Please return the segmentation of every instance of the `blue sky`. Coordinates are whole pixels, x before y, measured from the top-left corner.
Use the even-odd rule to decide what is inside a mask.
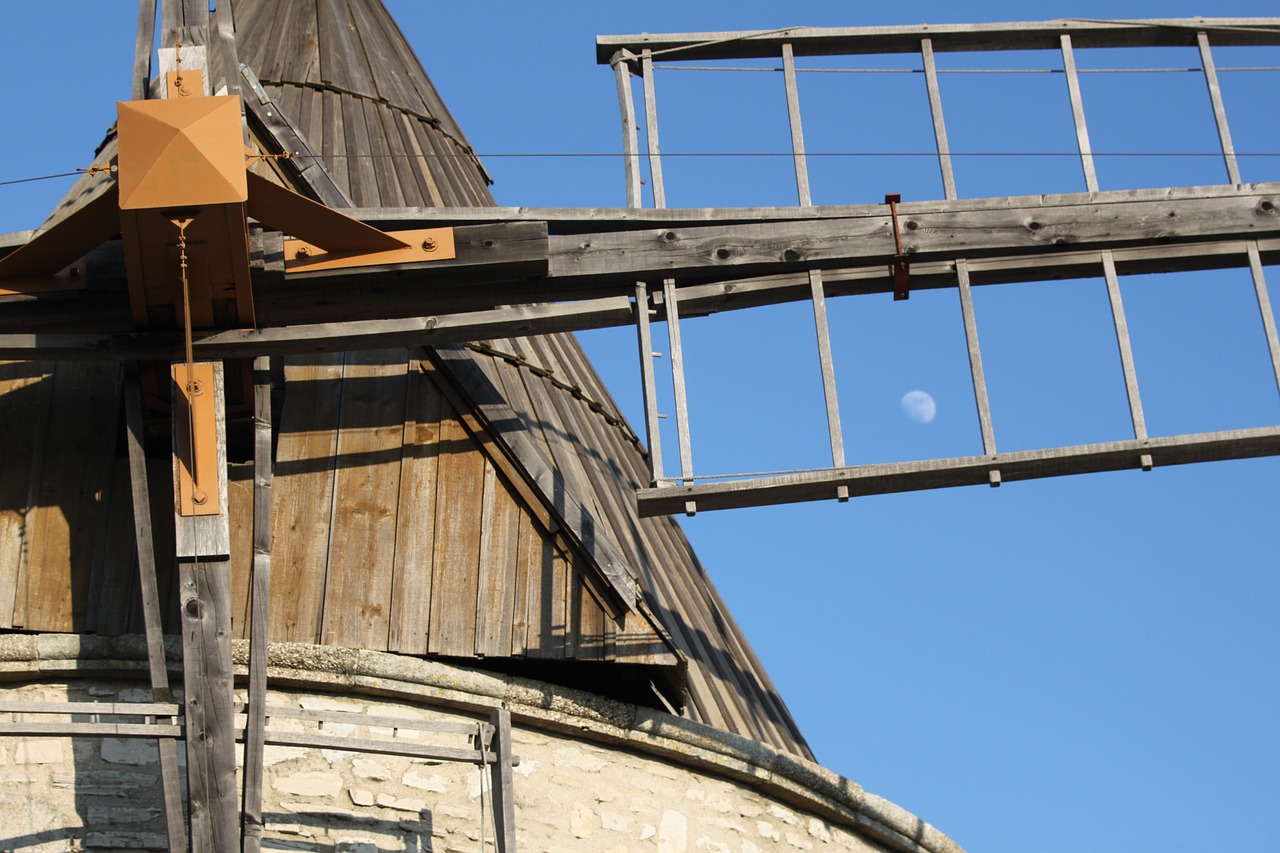
[[[1268,849],[1280,783],[1276,538],[1280,460],[1263,459],[834,502],[704,513],[683,525],[823,764],[922,816],[972,851]],[[624,203],[621,163],[612,157],[515,158],[510,154],[615,154],[621,149],[611,72],[593,62],[595,34],[1093,17],[1260,16],[1275,12],[1274,3],[1106,2],[920,2],[915,4],[714,2],[430,4],[405,0],[389,5],[493,176],[500,204],[615,207]],[[977,288],[974,295],[999,447],[1010,450],[1132,437],[1102,280]],[[853,464],[981,452],[955,292],[916,293],[906,304],[868,296],[829,302],[847,451]],[[801,303],[696,320],[684,325],[696,469],[713,473],[824,465],[827,437],[808,307]],[[1152,435],[1280,424],[1280,408],[1246,271],[1140,277],[1121,281]],[[55,13],[34,4],[11,4],[0,59],[9,132],[0,143],[0,181],[61,172],[86,164],[128,87],[136,3],[67,2]],[[1195,155],[1217,149],[1202,78],[1194,74],[1085,75],[1082,85],[1095,151],[1130,155],[1098,160],[1103,189],[1226,182],[1220,159]],[[780,74],[663,71],[656,77],[665,151],[779,153],[789,146]],[[802,74],[799,82],[810,152],[929,152],[933,146],[920,75]],[[941,83],[955,152],[1070,152],[1075,148],[1063,75],[944,75]],[[666,174],[671,205],[794,204],[790,161],[782,157],[670,158]],[[936,165],[928,157],[827,157],[810,161],[817,203],[879,202],[888,191],[914,201],[942,196]],[[1232,132],[1241,158],[1245,181],[1280,181],[1278,71],[1223,73]],[[961,196],[1082,191],[1083,181],[1072,157],[962,157],[955,166]],[[582,336],[623,410],[642,429],[634,336],[624,328]],[[35,227],[67,186],[68,180],[0,187],[0,232]],[[1196,66],[1195,51],[1078,52],[1082,67]],[[940,55],[940,67],[1056,68],[1056,54]],[[925,425],[905,417],[898,400],[916,388],[937,399],[937,418]],[[1280,66],[1280,50],[1216,52],[1218,66]],[[1280,270],[1268,268],[1272,301],[1280,304]],[[865,65],[895,68],[913,60],[886,58]],[[833,57],[803,65],[836,67]]]

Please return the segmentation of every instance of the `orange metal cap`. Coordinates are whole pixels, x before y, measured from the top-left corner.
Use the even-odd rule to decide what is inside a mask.
[[[244,202],[248,197],[239,97],[221,96],[122,102],[118,102],[118,178],[121,209],[161,209]]]

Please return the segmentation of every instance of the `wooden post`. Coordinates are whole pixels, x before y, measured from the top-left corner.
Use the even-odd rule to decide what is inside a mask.
[[[653,363],[654,356],[649,311],[648,286],[643,282],[637,282],[635,306],[642,386],[651,478],[651,485],[656,485],[664,479],[659,417],[657,408],[656,385]]]
[[[664,302],[666,315],[676,412],[677,430],[681,463],[681,480],[686,484],[693,483],[693,469],[688,417],[687,400],[679,323],[678,299],[674,280],[666,279],[663,285]],[[694,510],[688,507],[687,511],[691,516]]]
[[[1146,442],[1148,438],[1134,364],[1131,344],[1112,251],[1108,249],[1101,253],[1105,280],[1113,318],[1130,411],[1134,429],[1135,438],[1140,442]],[[1143,468],[1149,468],[1150,457],[1143,454]]]
[[[243,779],[242,846],[243,853],[259,853],[263,828],[262,794],[269,629],[271,546],[272,427],[270,357],[260,356],[254,360],[254,463],[253,548],[250,626],[249,683]]]
[[[1083,106],[1082,99],[1071,39],[1070,35],[1064,34],[1060,37],[1060,47],[1063,59],[1079,152],[1087,190],[1091,192],[1097,192],[1099,188]]]
[[[151,510],[144,439],[139,372],[137,363],[125,363],[123,388],[125,401],[126,427],[140,591],[153,701],[168,704],[172,699],[166,663],[151,522]],[[182,796],[175,741],[171,738],[157,738],[164,803],[167,839],[171,851],[187,851],[187,837],[183,817]]]
[[[956,259],[956,270],[974,391],[984,452],[988,457],[994,457],[997,453],[993,425],[981,356],[978,333],[973,305],[970,280],[967,259]],[[998,485],[1000,481],[998,470],[991,472],[991,485]]]
[[[801,206],[811,206],[812,202],[798,98],[798,88],[795,74],[794,55],[791,43],[784,43],[782,47],[783,68],[793,155],[799,202]]]
[[[151,73],[151,64],[156,18],[156,0],[140,0],[134,62],[132,90],[132,100],[143,100],[147,98]]]
[[[1207,33],[1203,31],[1197,33],[1197,40],[1204,74],[1208,88],[1229,182],[1238,186],[1242,181],[1235,152],[1228,125],[1215,66]]]
[[[615,54],[611,62],[615,75],[619,100],[623,138],[623,150],[626,188],[627,208],[638,208],[642,206],[636,118],[630,80],[630,69],[627,61],[634,59],[634,55],[624,50]]]
[[[646,49],[642,54],[642,74],[646,121],[646,136],[652,193],[655,208],[666,208],[665,191],[660,152],[655,89],[651,51]]]
[[[493,728],[493,746],[496,753],[495,760],[490,764],[497,847],[498,853],[515,853],[516,849],[510,715],[506,709],[498,708],[491,712],[491,724]]]
[[[949,200],[957,198],[952,162],[946,130],[932,42],[932,38],[922,38],[921,43],[921,50],[926,79],[926,83],[944,191],[944,197]]]

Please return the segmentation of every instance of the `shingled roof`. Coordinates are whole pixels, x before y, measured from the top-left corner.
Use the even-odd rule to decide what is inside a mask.
[[[650,704],[669,703],[688,717],[808,757],[809,748],[674,519],[637,517],[633,492],[647,481],[645,452],[572,335],[477,342],[461,347],[285,357],[279,365],[273,528],[271,640],[335,645],[443,658],[569,684]],[[319,159],[276,175],[302,192],[317,195],[316,182],[330,181],[354,207],[492,206],[485,171],[394,22],[378,0],[237,0],[235,47],[271,108]],[[0,629],[124,634],[139,631],[126,459],[106,424],[119,422],[120,392],[113,365],[10,363],[0,375],[0,423],[5,426],[0,541],[23,544],[0,552]],[[246,613],[252,468],[233,460],[230,500],[234,613]],[[170,495],[155,495],[154,530],[172,533]],[[280,149],[279,127],[250,123],[259,148]],[[96,176],[73,188],[59,216],[88,196]],[[157,460],[156,482],[164,482],[168,456]]]

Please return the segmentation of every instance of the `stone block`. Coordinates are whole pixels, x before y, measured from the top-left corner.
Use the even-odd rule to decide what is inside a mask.
[[[658,853],[685,853],[688,849],[688,819],[684,814],[673,810],[665,810],[659,824],[657,838]]]
[[[153,740],[104,738],[101,743],[100,752],[102,760],[110,764],[140,766],[149,765],[158,763],[158,748]]]
[[[349,795],[354,805],[361,806],[373,806],[375,802],[374,794],[370,791],[357,789],[349,789]]]
[[[597,828],[597,818],[593,810],[580,802],[574,802],[570,808],[569,813],[569,831],[575,838],[588,838]]]
[[[60,763],[66,760],[67,750],[67,742],[61,739],[49,738],[23,738],[17,742],[14,752],[14,763],[21,765],[28,764],[53,764]]]
[[[450,780],[441,774],[424,774],[410,768],[401,778],[401,782],[406,786],[435,793],[446,793],[450,786]]]
[[[352,760],[352,771],[355,776],[376,781],[388,781],[393,777],[390,769],[380,762],[369,759],[357,758]]]
[[[342,788],[342,777],[334,771],[310,771],[279,777],[272,781],[272,788],[281,792],[300,796],[315,797],[332,797],[337,795]]]

